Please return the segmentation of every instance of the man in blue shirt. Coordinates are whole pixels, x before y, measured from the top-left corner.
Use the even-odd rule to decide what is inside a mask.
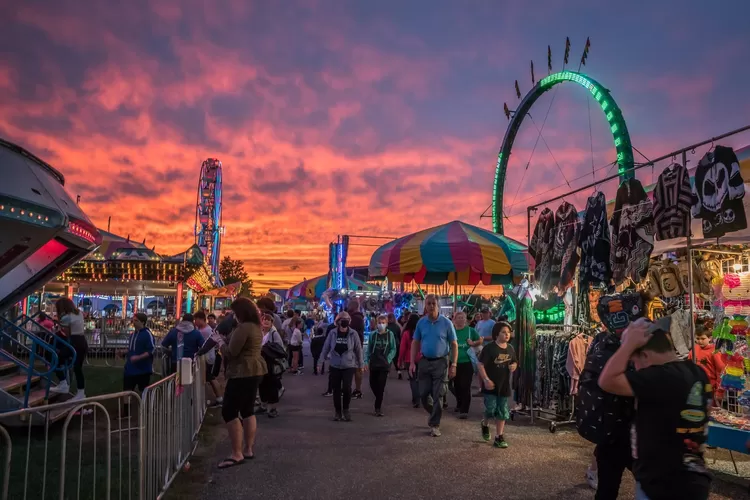
[[[491,316],[491,312],[488,306],[484,306],[481,310],[481,320],[477,322],[475,329],[483,339],[484,345],[494,342],[492,335],[492,331],[495,324],[495,320]]]
[[[418,372],[419,387],[422,405],[430,415],[428,422],[433,437],[439,437],[441,433],[439,428],[442,412],[441,398],[446,393],[448,378],[455,378],[458,349],[457,339],[454,324],[447,318],[440,315],[438,301],[434,293],[425,297],[425,316],[420,319],[413,335],[410,357],[410,373],[412,377]],[[421,357],[417,371],[416,360],[419,353]]]
[[[204,339],[200,332],[195,326],[193,322],[193,314],[187,313],[177,325],[169,331],[167,335],[162,341],[162,346],[171,349],[171,355],[172,365],[170,370],[170,374],[176,372],[178,360],[182,358],[193,358],[204,343]]]
[[[152,333],[146,326],[148,319],[146,313],[139,312],[134,315],[133,322],[135,331],[131,336],[130,340],[124,368],[123,391],[131,391],[137,389],[142,392],[150,383],[151,376],[153,372],[153,355],[155,347],[155,341]]]

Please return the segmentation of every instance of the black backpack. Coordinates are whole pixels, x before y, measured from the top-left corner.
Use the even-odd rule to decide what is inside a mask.
[[[606,363],[620,346],[620,339],[615,334],[606,334],[599,342],[592,346],[587,356],[583,371],[580,378],[578,403],[576,411],[576,423],[579,434],[585,439],[595,444],[610,444],[621,438],[627,438],[634,413],[634,398],[619,396],[603,391],[598,384],[598,379]]]

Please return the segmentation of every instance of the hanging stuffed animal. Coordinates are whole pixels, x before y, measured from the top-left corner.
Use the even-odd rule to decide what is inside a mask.
[[[726,363],[726,367],[721,378],[721,387],[725,389],[744,390],[745,381],[744,370],[744,359],[739,353],[731,356],[727,356]]]

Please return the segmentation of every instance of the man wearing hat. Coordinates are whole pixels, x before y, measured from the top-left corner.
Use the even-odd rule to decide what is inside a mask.
[[[630,324],[623,334],[621,346],[608,361],[599,378],[599,385],[603,390],[617,395],[635,397],[637,406],[634,428],[634,473],[637,483],[636,499],[654,500],[671,498],[692,499],[708,499],[711,477],[707,470],[703,456],[712,390],[706,374],[698,365],[688,360],[682,361],[677,357],[670,333],[671,317],[664,317],[653,323],[642,318]],[[632,360],[636,371],[627,371],[628,364]]]

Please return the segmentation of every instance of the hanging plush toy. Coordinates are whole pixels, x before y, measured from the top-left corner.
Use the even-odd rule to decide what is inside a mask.
[[[725,299],[723,292],[724,278],[720,276],[717,276],[712,279],[711,283],[714,297],[717,305],[721,305],[721,304]]]
[[[721,387],[725,389],[744,390],[745,381],[744,370],[744,359],[739,353],[731,356],[727,356],[725,369],[721,379]]]
[[[724,317],[721,323],[717,324],[712,333],[712,336],[715,342],[715,350],[719,352],[731,352],[733,348],[736,336],[732,334],[732,328],[730,324],[730,320],[728,317]]]

